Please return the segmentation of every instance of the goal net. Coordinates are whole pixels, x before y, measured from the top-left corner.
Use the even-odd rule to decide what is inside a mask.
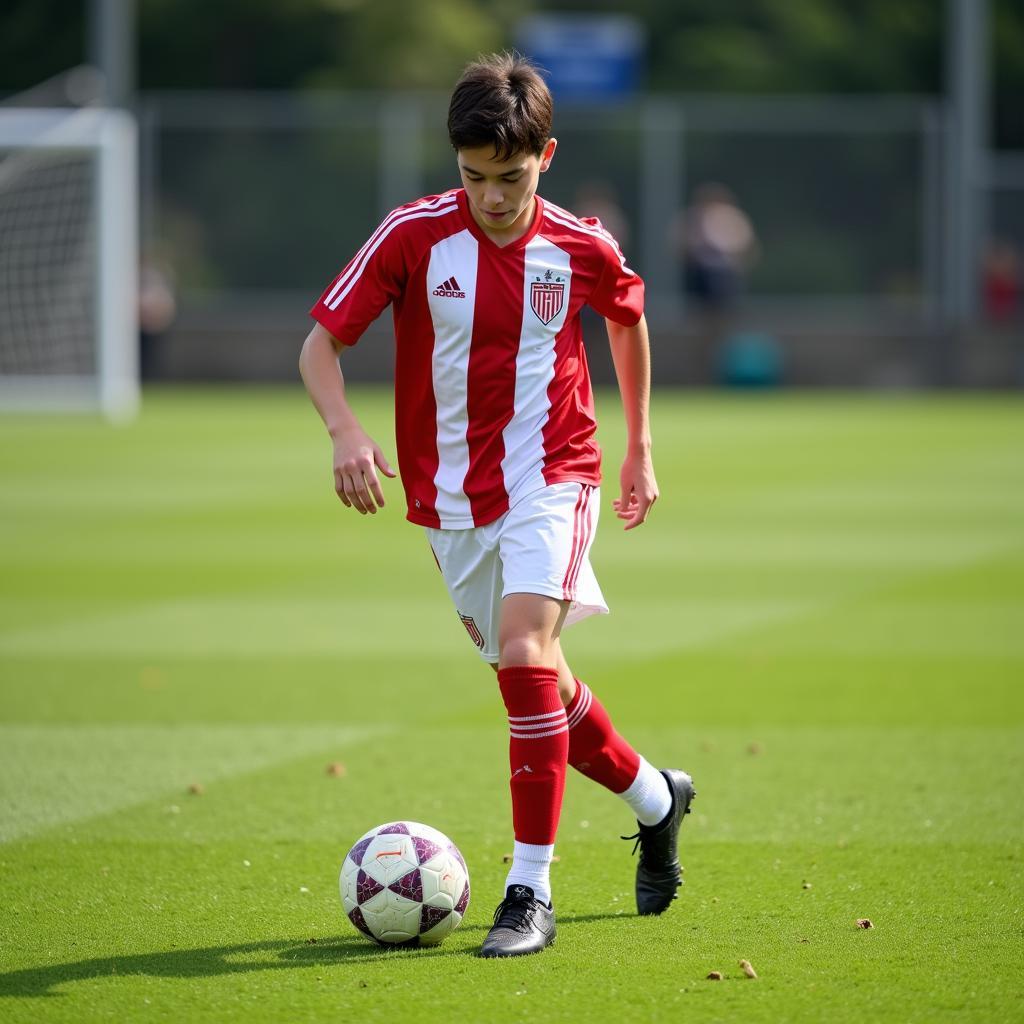
[[[113,418],[131,417],[138,405],[138,275],[136,133],[133,119],[127,113],[96,108],[65,110],[0,108],[0,409],[37,410],[101,410]]]

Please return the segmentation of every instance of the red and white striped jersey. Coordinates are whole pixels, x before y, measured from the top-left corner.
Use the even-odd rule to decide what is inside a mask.
[[[592,392],[579,318],[585,303],[610,320],[629,326],[638,322],[643,312],[643,282],[627,265],[614,239],[595,219],[582,219],[537,197],[535,217],[529,231],[510,245],[499,247],[474,221],[462,188],[402,206],[391,213],[315,304],[310,314],[342,343],[352,346],[389,303],[393,305],[396,345],[395,393],[397,454],[411,522],[442,529],[464,529],[487,524],[505,513],[517,496],[554,482],[571,481],[595,485],[600,482],[600,459]]]

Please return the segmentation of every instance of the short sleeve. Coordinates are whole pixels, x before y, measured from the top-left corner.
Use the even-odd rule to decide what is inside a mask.
[[[595,243],[601,263],[600,273],[588,304],[604,317],[624,326],[632,326],[638,323],[644,311],[644,282],[628,265],[614,237],[602,227],[596,218],[583,218],[582,223],[600,230],[600,236]]]
[[[393,215],[389,215],[367,242],[333,281],[310,311],[310,315],[336,338],[347,345],[354,345],[366,329],[402,291],[406,275],[400,231],[394,229]]]

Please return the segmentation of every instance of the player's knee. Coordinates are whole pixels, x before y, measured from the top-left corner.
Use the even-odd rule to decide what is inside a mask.
[[[515,665],[531,665],[546,666],[552,663],[552,653],[549,649],[551,644],[545,644],[538,635],[531,633],[522,633],[502,638],[500,646],[500,664],[504,666]]]

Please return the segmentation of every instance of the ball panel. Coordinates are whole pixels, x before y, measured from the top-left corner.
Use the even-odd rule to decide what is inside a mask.
[[[355,891],[356,901],[358,905],[362,905],[370,900],[385,888],[385,887],[369,876],[360,868],[357,875],[355,883]]]
[[[443,909],[449,912],[455,910],[455,901],[447,894],[442,892],[436,893],[427,900],[423,900],[423,904],[434,908]]]
[[[386,889],[379,889],[375,895],[362,903],[358,904],[365,920],[370,928],[375,931],[374,923],[378,916],[386,911],[389,905],[388,896],[390,895]]]
[[[460,863],[445,850],[420,867],[424,883],[424,902],[435,903],[434,896],[439,895],[445,896],[450,906],[454,905],[462,891],[466,876]]]
[[[381,908],[366,916],[368,925],[375,936],[381,941],[389,944],[406,942],[418,936],[421,911],[421,906],[390,893],[386,893],[388,898]]]
[[[447,848],[452,842],[445,834],[430,826],[419,822],[410,821],[405,823],[409,830],[410,835],[427,840],[443,848]]]
[[[378,835],[388,835],[395,834],[410,835],[408,823],[400,821],[387,824],[376,829]]]
[[[356,897],[356,879],[360,868],[347,858],[343,864],[339,879],[339,889],[344,909],[347,915],[358,903]]]
[[[452,841],[446,839],[445,845],[448,851],[458,862],[462,868],[463,871],[468,875],[468,868],[463,858],[461,853]]]
[[[358,930],[369,938],[374,939],[375,937],[367,924],[359,907],[354,907],[347,915],[349,919]]]
[[[413,835],[412,840],[419,863],[422,864],[432,858],[442,850],[442,846],[432,840],[418,835]]]
[[[463,919],[455,913],[448,913],[440,920],[425,930],[421,932],[419,937],[421,945],[428,946],[437,945],[456,929]],[[429,909],[424,906],[424,910]]]
[[[455,912],[459,915],[460,919],[464,916],[470,900],[470,886],[468,876],[465,879],[463,891],[455,907]]]
[[[420,933],[426,932],[433,928],[451,915],[451,910],[446,908],[439,908],[424,904],[421,908],[421,914],[419,928]]]
[[[348,856],[356,865],[360,865],[366,850],[374,837],[372,834],[358,841],[349,852]]]
[[[375,835],[363,854],[361,869],[368,875],[384,886],[391,884],[418,867],[418,859],[409,836],[392,833]]]
[[[420,869],[416,868],[388,886],[389,890],[408,900],[418,903],[423,903],[423,884]]]
[[[354,892],[355,880],[359,871],[359,867],[347,858],[342,865],[341,871],[339,877],[339,883],[343,899],[347,891],[351,890],[354,900]]]

